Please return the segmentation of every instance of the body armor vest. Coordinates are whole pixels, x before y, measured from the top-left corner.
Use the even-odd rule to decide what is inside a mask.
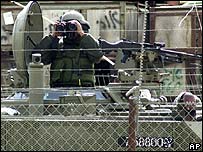
[[[93,63],[89,61],[88,56],[85,50],[78,49],[81,48],[79,44],[75,43],[65,43],[65,45],[63,46],[58,46],[61,47],[57,53],[55,59],[51,65],[51,69],[57,69],[52,71],[51,72],[51,83],[53,87],[62,86],[94,86],[95,81],[94,74],[94,65]]]

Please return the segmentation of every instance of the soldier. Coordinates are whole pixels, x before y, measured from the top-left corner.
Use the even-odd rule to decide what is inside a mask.
[[[85,20],[83,15],[78,12],[73,10],[66,13],[61,17],[60,21],[57,21],[54,26],[56,30],[48,36],[44,37],[36,47],[36,49],[41,49],[40,53],[42,54],[42,62],[46,65],[51,64],[50,77],[50,87],[73,87],[77,86],[92,87],[95,85],[94,68],[94,63],[99,63],[102,58],[103,54],[99,49],[99,44],[97,40],[91,35],[87,32],[90,28],[89,23]]]
[[[174,102],[177,106],[178,113],[177,114],[177,118],[175,119],[181,120],[192,121],[196,120],[196,112],[197,104],[202,104],[201,101],[201,99],[197,96],[191,93],[191,92],[184,91],[182,92],[175,98]]]

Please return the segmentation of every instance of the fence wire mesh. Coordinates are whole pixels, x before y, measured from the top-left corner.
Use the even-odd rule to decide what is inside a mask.
[[[45,151],[115,151],[125,151],[129,150],[144,151],[174,151],[195,150],[202,150],[202,74],[199,68],[193,70],[176,66],[173,68],[160,69],[162,73],[170,73],[165,77],[160,78],[161,85],[156,85],[152,82],[145,82],[142,87],[132,92],[131,98],[126,97],[126,92],[135,87],[131,81],[137,79],[133,75],[126,77],[121,73],[120,77],[114,77],[110,74],[104,75],[105,74],[96,75],[97,86],[92,88],[40,88],[4,88],[3,91],[1,105],[1,151]],[[185,92],[192,93],[194,98],[189,98],[185,100],[183,97]],[[42,97],[44,98],[41,104],[34,102]],[[137,69],[127,70],[134,74]],[[152,73],[148,79],[156,77]],[[119,83],[114,80],[120,78]],[[110,72],[115,74],[115,70]],[[185,73],[188,69],[190,72]]]
[[[174,151],[195,150],[202,150],[202,81],[201,72],[199,68],[194,71],[190,70],[191,73],[186,74],[187,69],[181,67],[167,68],[160,70],[164,73],[170,73],[167,77],[160,78],[161,86],[151,82],[143,83],[143,87],[138,89],[138,95],[135,90],[128,99],[125,94],[134,87],[130,77],[127,81],[121,74],[121,83],[115,82],[119,76],[115,78],[110,75],[96,75],[97,82],[97,86],[89,89],[84,87],[68,89],[62,88],[41,88],[41,92],[39,88],[4,88],[1,103],[1,151],[8,151],[67,151],[125,151],[129,150],[144,151]],[[184,101],[183,96],[184,92],[192,93],[194,98]],[[43,103],[30,103],[32,96],[32,102],[39,99],[43,95]],[[132,81],[136,78],[132,75]]]
[[[172,113],[177,110],[177,106],[173,104],[161,104],[154,108],[158,110],[147,110],[141,109],[142,105],[136,105],[136,115],[134,122],[129,122],[129,103],[124,104],[50,104],[46,105],[34,104],[11,104],[13,105],[6,104],[1,106],[4,107],[13,109],[13,116],[4,114],[1,119],[1,150],[6,151],[20,150],[27,151],[32,150],[61,151],[65,151],[69,150],[74,151],[90,150],[111,151],[127,151],[129,146],[128,140],[132,132],[129,132],[132,123],[136,122],[136,124],[133,129],[135,132],[136,137],[134,143],[136,146],[136,150],[144,151],[149,150],[154,151],[171,150],[175,151],[180,150],[189,150],[189,143],[202,143],[201,131],[197,129],[200,127],[201,123],[195,118],[191,121],[184,121],[176,118],[183,116],[179,113]],[[201,104],[197,108],[201,116]],[[190,115],[190,110],[187,114]],[[137,110],[140,107],[138,111]]]
[[[134,82],[139,79],[139,67],[139,61],[137,52],[127,59],[125,64],[121,63],[122,52],[118,50],[115,59],[115,67],[109,66],[107,70],[101,66],[104,62],[100,66],[99,68],[95,68],[96,87],[91,88],[90,94],[86,96],[81,92],[88,89],[84,87],[66,90],[55,88],[49,88],[49,67],[41,69],[44,73],[44,79],[39,79],[39,77],[33,81],[45,80],[45,86],[48,88],[32,88],[22,89],[8,86],[10,85],[1,86],[2,95],[1,110],[1,150],[4,151],[99,151],[130,151],[134,150],[141,151],[171,151],[202,150],[202,71],[200,68],[203,63],[197,63],[196,67],[185,68],[185,63],[177,64],[172,63],[164,68],[156,68],[162,64],[149,62],[148,57],[154,57],[146,53],[143,70],[143,86],[137,90],[132,92],[132,99],[126,98],[126,93],[138,84]],[[190,98],[185,101],[182,92],[189,92],[193,94],[194,100]],[[11,82],[8,74],[2,69],[5,83]],[[70,95],[70,91],[81,93],[81,94]],[[28,69],[19,69],[15,72],[24,72]],[[58,69],[64,71],[75,70],[73,69]],[[44,101],[35,101],[41,99],[42,96]],[[167,97],[167,100],[163,97]],[[95,91],[91,90],[98,89]]]

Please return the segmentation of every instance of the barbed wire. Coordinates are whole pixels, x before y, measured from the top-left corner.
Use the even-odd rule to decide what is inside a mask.
[[[127,71],[139,71],[139,68],[124,68],[120,67],[122,68],[116,68],[118,69],[112,68],[104,69],[106,68],[98,69],[84,69],[86,68],[82,69],[66,69],[68,68],[64,69],[63,68],[57,69],[47,69],[47,68],[39,70],[40,69],[31,70],[34,71],[47,71],[45,70],[54,71],[93,71],[91,70],[96,71],[103,71],[107,70],[112,71],[118,71],[120,69]],[[147,67],[149,68],[143,68],[143,71],[152,71],[156,69],[156,71],[160,71],[160,73],[163,69],[164,70],[180,69],[184,71],[189,70],[194,70],[194,67],[175,67],[177,68],[171,67],[166,67],[162,68],[158,67],[157,68],[153,68]],[[9,72],[10,70],[2,68],[1,71],[2,72]],[[29,69],[16,69],[16,71],[26,71]],[[176,75],[187,75],[187,74],[183,73],[185,74],[180,73],[176,73]],[[196,73],[194,74],[193,74],[192,73],[188,75],[201,75],[201,74]],[[201,70],[200,66],[199,69],[200,70]]]
[[[167,29],[146,29],[147,32],[156,31],[170,31],[171,33],[172,29],[174,31],[198,31],[202,29],[200,28],[189,29],[183,28],[169,28]],[[127,32],[131,31],[138,32],[140,31],[141,32],[145,31],[141,29],[127,29],[123,30],[119,29],[107,29],[93,30],[95,29],[91,30],[93,29],[90,30],[95,32],[96,31],[104,32],[107,31],[107,32],[111,31],[116,32],[126,31]],[[21,32],[14,32],[17,33],[26,33],[24,34],[28,33],[26,34],[34,33],[38,33],[47,32],[45,31],[23,31]],[[69,32],[74,32],[72,31],[66,31]],[[62,32],[64,32],[63,30]]]
[[[102,11],[96,9],[92,10],[88,10],[91,11],[97,11],[103,15],[109,15],[109,12],[105,12],[110,10],[113,11],[118,11],[116,15],[123,14],[123,13],[130,14],[136,14],[143,15],[144,13],[143,11],[131,9],[130,8],[128,9],[124,12],[120,11],[117,7],[117,9],[108,9],[107,7],[106,11],[102,12],[104,10],[100,10]],[[156,7],[162,9],[164,10],[148,11],[148,14],[170,14],[181,13],[179,14],[183,13],[187,12],[187,9],[191,9],[190,8],[194,6],[192,5],[187,7],[182,6],[184,7],[177,7],[177,9],[186,9],[186,10],[177,10],[173,12],[165,10],[168,9],[166,8],[160,7]],[[54,11],[50,9],[45,9],[43,10],[42,8],[42,13],[38,13],[32,14],[32,16],[47,15],[47,16],[51,14],[46,12],[47,11]],[[60,9],[53,10],[58,13],[61,12],[61,15],[63,15],[63,11],[68,11],[73,9],[64,9],[66,8],[58,10]],[[190,13],[196,13],[197,11],[201,13],[201,10],[191,10]],[[16,12],[12,12],[12,15],[16,16],[20,13]],[[90,14],[84,12],[81,14],[86,15]],[[5,13],[5,9],[4,11],[1,11],[1,14]],[[169,10],[171,8],[169,7],[168,7]],[[200,8],[203,6],[198,7]],[[104,9],[106,8],[101,8]],[[21,11],[20,9],[19,12]],[[52,14],[54,14],[53,12]],[[181,14],[183,15],[185,14]],[[58,17],[57,15],[56,17]]]
[[[104,52],[107,51],[119,51],[120,48],[94,48],[90,49],[92,48],[86,49],[36,49],[32,48],[34,49],[18,49],[10,50],[10,51],[17,52],[22,52],[20,51],[24,52],[26,50],[26,52],[31,52],[36,53],[34,52],[38,53],[46,51],[49,52],[49,51],[54,52],[56,51],[57,52],[65,53],[65,51],[86,51],[84,50],[89,51],[97,50],[104,51]],[[170,49],[173,49],[171,50],[175,51],[179,49],[184,49],[185,47],[168,47],[161,50],[160,51],[161,52],[162,50],[163,54],[165,49],[166,51]],[[136,52],[136,49],[139,54],[140,48],[123,48],[123,50],[130,50],[128,51],[133,50]],[[195,49],[198,50],[202,50],[202,47],[187,47],[186,46],[187,50],[193,49],[191,50]],[[153,51],[154,50],[152,48],[146,48],[146,50],[152,50],[152,53]],[[185,53],[182,51],[177,51],[177,53],[182,53],[180,52]],[[159,50],[155,51],[154,52],[159,52]],[[4,52],[4,49],[3,51],[2,49],[2,52]],[[5,52],[6,52],[9,50],[7,50]],[[108,52],[106,52],[106,53],[108,54]],[[196,53],[195,51],[194,53]],[[187,55],[186,53],[185,55]]]
[[[54,92],[55,94],[60,93],[83,93],[81,94],[90,93],[97,93],[97,91],[100,91],[105,92],[105,86],[101,86],[89,87],[88,88],[86,87],[80,86],[82,87],[71,87],[67,85],[67,87],[58,87],[52,88],[48,87],[32,88],[33,87],[26,88],[8,87],[3,87],[5,88],[1,90],[3,94],[3,92],[8,92],[8,91],[11,93],[11,92],[15,93],[14,91],[18,91],[16,93],[28,93],[33,90],[41,90],[45,91],[44,94],[47,90],[47,93],[52,93]],[[171,91],[175,92],[175,90],[179,90],[180,92],[180,88],[175,84],[171,84],[170,86],[162,86],[161,83],[158,85],[151,85],[151,84],[143,86],[143,88],[147,88],[150,90],[156,89],[160,89],[167,88],[167,90],[171,90]],[[109,86],[108,89],[110,89],[111,92],[116,92],[127,91],[132,87],[122,86]],[[201,91],[202,88],[201,85],[196,84],[192,84],[190,85],[185,85],[184,87],[186,90],[192,87],[197,88],[193,90],[202,92]],[[183,91],[185,90],[181,90],[181,92]],[[12,94],[9,95],[13,96],[12,95]],[[180,87],[182,88],[181,85]],[[81,92],[76,92],[79,91]],[[27,97],[26,95],[25,97]]]

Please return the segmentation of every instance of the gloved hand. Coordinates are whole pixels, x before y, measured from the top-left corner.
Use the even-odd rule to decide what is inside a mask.
[[[72,21],[68,21],[68,22],[76,25],[77,27],[77,33],[82,37],[85,33],[82,28],[81,23],[80,25],[79,21],[75,20],[70,20]]]
[[[63,22],[56,21],[54,25],[54,30],[52,34],[53,37],[63,36],[62,35],[65,28],[65,24],[67,23]]]

